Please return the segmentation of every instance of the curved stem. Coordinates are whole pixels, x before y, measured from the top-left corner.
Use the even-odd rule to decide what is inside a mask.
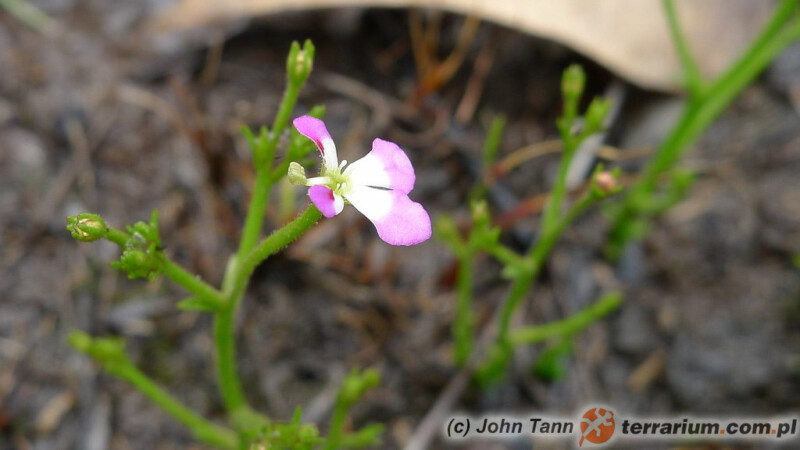
[[[129,362],[125,361],[121,363],[109,364],[103,364],[107,371],[131,384],[135,388],[189,429],[196,439],[206,444],[227,449],[237,449],[239,445],[239,440],[236,434],[230,429],[216,425],[198,415],[175,399]]]
[[[263,240],[244,258],[235,260],[235,269],[229,272],[232,281],[230,291],[226,293],[227,300],[225,306],[215,315],[214,328],[214,336],[217,353],[217,373],[222,396],[226,409],[231,416],[240,415],[242,410],[248,409],[238,373],[236,360],[235,329],[236,314],[240,306],[247,283],[255,268],[268,257],[280,250],[299,237],[321,218],[321,212],[311,204],[298,218],[278,230]]]
[[[610,293],[605,295],[597,301],[565,319],[548,323],[541,325],[530,326],[512,331],[509,336],[509,340],[515,344],[531,344],[540,342],[557,337],[565,337],[573,335],[585,328],[599,319],[607,315],[619,307],[622,301],[620,293]]]

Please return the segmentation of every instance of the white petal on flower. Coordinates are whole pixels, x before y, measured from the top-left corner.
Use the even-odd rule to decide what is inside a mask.
[[[384,165],[379,158],[372,154],[368,154],[352,163],[346,168],[345,173],[354,185],[382,187],[383,188],[389,188],[391,184],[389,174],[384,170]]]
[[[337,194],[334,193],[334,204],[335,214],[338,215],[343,209],[344,205],[344,201],[341,195]]]
[[[326,170],[332,171],[338,168],[338,159],[336,147],[334,141],[330,137],[322,139],[321,141],[323,152],[324,163]]]
[[[392,209],[394,199],[390,191],[354,184],[350,190],[345,194],[345,198],[359,211],[372,221],[379,221],[387,215]]]

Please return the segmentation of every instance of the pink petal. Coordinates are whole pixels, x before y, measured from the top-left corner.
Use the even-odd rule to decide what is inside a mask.
[[[306,115],[294,119],[293,124],[300,134],[312,140],[316,145],[323,156],[325,162],[325,166],[330,169],[334,167],[338,166],[338,158],[335,145],[323,121],[319,119]]]
[[[375,226],[381,239],[390,244],[407,246],[421,243],[431,237],[431,223],[429,215],[419,203],[413,202],[404,192],[365,187],[353,187],[345,196],[350,203],[370,220]]]
[[[375,138],[371,152],[349,165],[345,172],[351,179],[354,184],[392,189],[407,194],[412,190],[415,183],[415,175],[413,166],[404,151],[395,143]]]
[[[317,185],[309,188],[308,195],[314,204],[322,213],[326,218],[332,218],[343,210],[343,200],[330,189],[324,186]]]

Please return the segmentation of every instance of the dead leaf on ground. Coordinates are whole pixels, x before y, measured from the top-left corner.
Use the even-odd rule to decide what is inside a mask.
[[[670,91],[679,89],[681,69],[669,35],[660,0],[559,0],[497,0],[490,2],[470,0],[440,0],[437,7],[443,10],[472,15],[528,33],[562,43],[590,57],[619,75],[645,88]],[[718,74],[742,52],[767,20],[774,5],[774,1],[728,0],[677,0],[676,5],[683,28],[702,73],[709,77]],[[430,7],[431,3],[424,0],[225,0],[178,0],[176,4],[160,16],[153,25],[158,33],[177,33],[228,24],[236,20],[290,11],[350,7]]]

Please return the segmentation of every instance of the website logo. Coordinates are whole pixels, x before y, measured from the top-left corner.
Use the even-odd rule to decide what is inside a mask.
[[[606,442],[613,436],[615,428],[614,412],[603,408],[595,407],[585,412],[582,417],[581,422],[581,437],[578,446],[582,446],[585,440],[595,444],[601,444]]]
[[[701,417],[685,415],[652,417],[625,414],[619,410],[615,411],[606,406],[590,406],[580,415],[563,417],[534,414],[527,415],[497,414],[476,417],[463,415],[450,417],[443,426],[443,435],[449,439],[479,439],[488,440],[528,438],[532,440],[547,439],[560,439],[571,440],[576,449],[608,448],[612,441],[657,441],[682,442],[688,438],[704,442],[769,441],[785,443],[800,437],[800,418],[795,414],[770,417]]]

